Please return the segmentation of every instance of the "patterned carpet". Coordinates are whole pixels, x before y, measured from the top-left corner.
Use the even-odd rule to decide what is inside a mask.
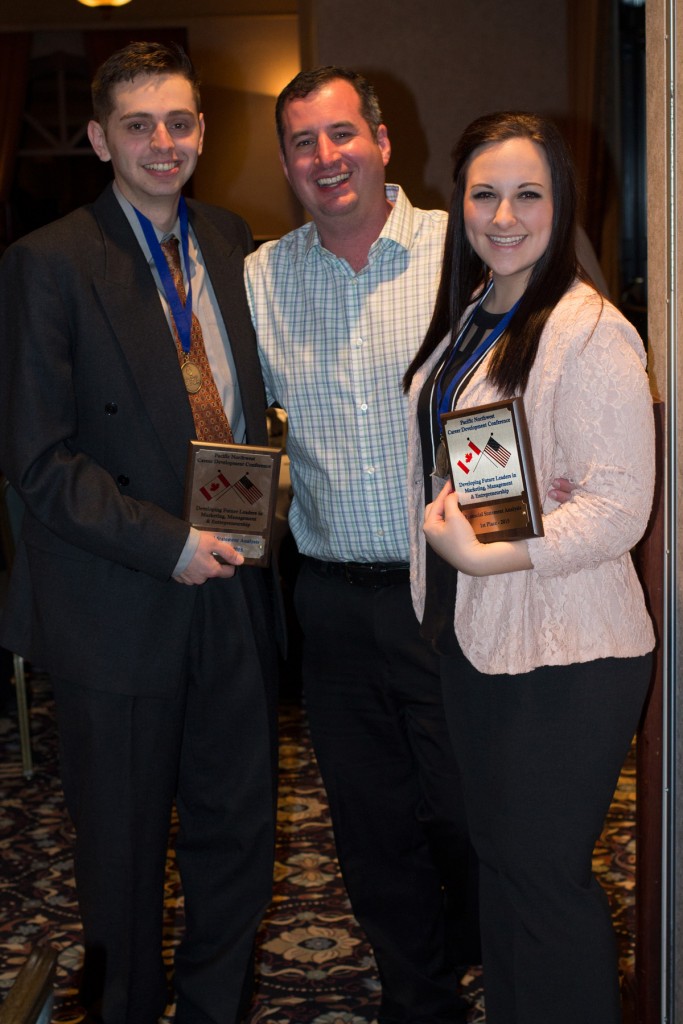
[[[256,998],[250,1024],[363,1024],[374,1020],[378,1001],[378,983],[371,951],[350,912],[336,862],[326,802],[309,742],[304,715],[296,702],[286,702],[281,709],[281,761],[278,838],[274,901],[261,933]],[[42,677],[33,678],[32,732],[36,772],[32,780],[24,780],[20,771],[18,733],[15,716],[0,718],[0,851],[3,867],[0,883],[0,996],[7,991],[34,943],[49,942],[59,952],[55,1023],[76,1024],[81,1019],[74,984],[82,953],[70,854],[71,830],[63,805],[56,767],[56,739],[49,683]],[[595,855],[595,869],[612,902],[624,969],[632,966],[634,861],[634,767],[632,759],[626,765],[605,831]],[[169,966],[183,922],[183,907],[172,844],[168,856],[165,950]],[[470,1024],[485,1022],[480,973],[475,967],[464,979],[464,993],[471,1005]]]

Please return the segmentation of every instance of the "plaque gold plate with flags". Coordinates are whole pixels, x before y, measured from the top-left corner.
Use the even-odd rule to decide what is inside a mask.
[[[281,449],[268,447],[204,442],[192,440],[189,445],[185,490],[184,518],[197,529],[214,532],[217,538],[230,544],[245,557],[245,565],[267,566],[270,557],[273,523],[278,489]]]
[[[508,400],[442,414],[441,419],[453,485],[459,496],[459,505],[481,542],[523,539],[543,535],[542,514],[522,398],[516,397]]]

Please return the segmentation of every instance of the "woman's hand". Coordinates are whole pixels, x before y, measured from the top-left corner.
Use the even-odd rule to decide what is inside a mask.
[[[483,544],[479,542],[470,524],[459,508],[458,497],[449,481],[432,503],[427,506],[425,513],[424,530],[428,543],[443,559],[460,571],[472,576],[483,576],[530,569],[532,565],[525,541],[500,541]]]
[[[424,530],[428,543],[445,561],[462,571],[469,571],[464,567],[478,555],[477,548],[481,547],[470,524],[459,508],[457,496],[453,489],[452,483],[448,481],[433,502],[427,505],[425,513]]]

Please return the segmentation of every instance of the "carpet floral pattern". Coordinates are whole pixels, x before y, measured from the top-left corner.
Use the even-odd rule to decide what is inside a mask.
[[[296,702],[287,702],[281,709],[280,784],[274,899],[260,936],[256,996],[249,1024],[366,1024],[375,1020],[380,988],[371,950],[351,913],[336,862],[327,805],[308,737],[305,716]],[[21,775],[17,723],[13,715],[0,719],[0,851],[3,867],[0,883],[0,998],[7,991],[34,943],[49,942],[59,953],[54,1021],[58,1024],[78,1024],[82,1017],[75,986],[82,951],[71,859],[72,830],[64,807],[58,778],[54,717],[48,681],[38,676],[32,680],[33,698],[31,716],[35,774],[28,782]],[[608,821],[595,855],[595,871],[610,897],[621,950],[622,969],[630,969],[633,957],[634,827],[634,766],[631,758],[625,767]],[[168,857],[164,951],[169,968],[183,924],[183,904],[171,836]],[[485,1022],[480,970],[474,966],[463,980],[463,992],[470,1005],[469,1024]],[[171,1006],[164,1022],[173,1021]]]

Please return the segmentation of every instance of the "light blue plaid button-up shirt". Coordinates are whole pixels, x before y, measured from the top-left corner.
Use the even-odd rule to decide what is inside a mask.
[[[380,235],[370,249],[368,264],[358,273],[322,246],[314,224],[307,224],[274,242],[266,243],[246,259],[246,283],[269,400],[283,406],[289,418],[287,445],[294,494],[289,519],[294,538],[301,553],[325,560],[365,562],[407,561],[409,552],[406,505],[406,404],[401,379],[429,326],[440,274],[447,216],[445,212],[414,209],[399,186],[386,184],[386,195],[394,207]]]

